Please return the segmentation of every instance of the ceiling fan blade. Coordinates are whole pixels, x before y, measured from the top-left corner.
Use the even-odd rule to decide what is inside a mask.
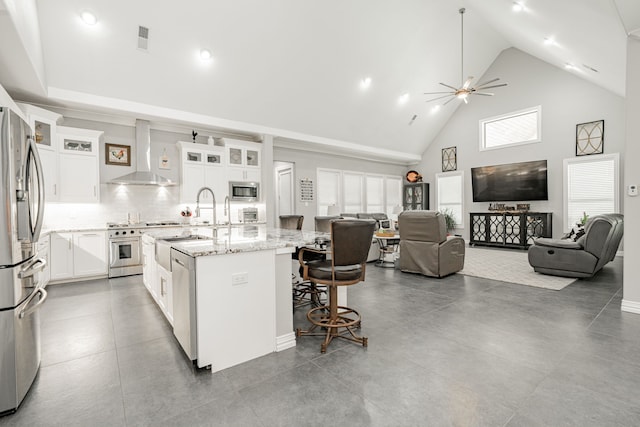
[[[470,75],[463,85],[463,89],[468,89],[474,77]]]
[[[433,92],[423,93],[424,95],[428,95],[445,94],[454,94],[456,93],[452,91],[448,91],[446,92]]]
[[[476,88],[482,87],[483,86],[497,81],[501,79],[499,78],[494,78],[494,79],[487,81],[477,85]]]
[[[458,89],[458,88],[448,85],[444,83],[439,83],[439,84],[454,90],[455,91],[459,90]]]
[[[465,104],[468,104],[468,97],[464,97],[466,98],[463,98]]]
[[[454,95],[452,98],[448,100],[444,103],[443,102],[443,106],[445,106],[456,98]]]
[[[495,85],[483,87],[484,88],[475,88],[477,92],[477,90],[484,90],[492,88],[502,87],[507,86],[507,83],[503,83],[501,84]]]
[[[429,102],[441,99],[446,98],[450,96],[453,96],[453,94],[449,94],[442,96],[427,100],[424,102]]]
[[[487,93],[479,92],[475,91],[477,92],[473,92],[471,93],[475,95],[490,96],[494,96],[494,94],[492,93]]]

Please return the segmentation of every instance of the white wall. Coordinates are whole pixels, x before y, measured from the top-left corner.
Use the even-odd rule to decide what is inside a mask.
[[[317,214],[317,168],[326,168],[376,174],[384,174],[389,175],[404,176],[406,168],[402,166],[393,165],[369,161],[346,157],[334,156],[329,153],[327,154],[274,147],[274,161],[282,161],[294,163],[295,196],[294,205],[296,214],[304,215],[303,229],[308,230],[313,230],[315,226],[313,219]],[[313,180],[315,193],[314,201],[306,203],[300,202],[300,191],[299,180],[307,178]]]
[[[435,206],[435,174],[441,171],[441,148],[457,146],[457,168],[465,173],[465,213],[487,211],[489,203],[472,203],[471,167],[544,159],[548,161],[548,185],[549,201],[530,202],[532,211],[553,212],[553,235],[558,238],[563,231],[563,159],[575,157],[575,140],[576,124],[604,119],[605,123],[604,153],[608,154],[618,152],[624,155],[625,123],[623,98],[514,48],[509,48],[499,55],[481,80],[498,77],[509,85],[494,90],[495,97],[471,96],[468,105],[462,104],[423,155],[423,160],[415,169],[423,175],[425,182],[431,182],[431,206]],[[537,105],[542,105],[542,142],[520,146],[479,152],[479,120],[519,110]],[[462,233],[465,238],[469,238],[468,219]]]
[[[640,130],[637,122],[640,117],[640,72],[640,40],[629,37],[627,45],[626,121],[626,148],[624,160],[627,166],[625,169],[624,180],[625,187],[632,184],[640,186],[640,169],[637,164],[640,154]],[[625,194],[625,246],[624,251],[625,259],[631,262],[624,262],[623,273],[623,293],[622,310],[640,314],[640,271],[633,261],[640,259],[640,223],[638,219],[640,215],[640,197],[630,197]]]

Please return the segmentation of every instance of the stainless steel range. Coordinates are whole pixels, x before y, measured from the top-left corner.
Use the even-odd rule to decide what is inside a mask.
[[[109,240],[109,270],[108,277],[111,278],[133,275],[142,274],[143,270],[143,262],[141,237],[145,230],[150,227],[171,226],[180,224],[176,221],[157,221],[155,222],[146,222],[133,224],[127,223],[107,223]]]
[[[143,267],[141,237],[144,224],[112,223],[108,223],[109,249],[109,270],[108,277],[111,278],[131,275],[142,274]]]

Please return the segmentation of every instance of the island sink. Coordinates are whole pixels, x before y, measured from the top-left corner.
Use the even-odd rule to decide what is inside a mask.
[[[156,249],[155,254],[156,260],[166,271],[171,272],[171,247],[174,242],[179,242],[214,240],[210,237],[201,235],[187,235],[183,236],[167,237],[156,240]]]

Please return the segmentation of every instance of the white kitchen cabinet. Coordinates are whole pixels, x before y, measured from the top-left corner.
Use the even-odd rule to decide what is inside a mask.
[[[62,115],[29,104],[21,103],[16,103],[28,117],[29,124],[34,132],[33,137],[40,150],[48,150],[55,151],[57,142],[57,126],[63,119]]]
[[[73,278],[74,269],[73,254],[73,233],[52,233],[50,236],[50,261],[51,259],[50,277],[51,281],[63,280]]]
[[[41,160],[44,180],[45,200],[47,202],[55,202],[59,201],[58,168],[58,156],[56,152],[52,150],[42,149],[39,148],[38,152]]]
[[[157,267],[157,277],[158,293],[156,300],[170,324],[173,324],[173,303],[172,280],[172,274],[159,265]]]
[[[106,232],[102,231],[86,232],[54,233],[50,234],[50,281],[64,281],[79,278],[94,276],[106,276],[108,267],[107,258]]]
[[[173,302],[172,279],[172,274],[159,265],[155,258],[155,242],[154,238],[147,236],[143,236],[142,240],[143,260],[143,283],[171,325],[173,325]]]
[[[86,203],[99,201],[99,183],[96,172],[98,167],[94,159],[90,157],[73,154],[59,154],[58,158],[59,172],[59,200],[62,202],[67,202]]]
[[[82,232],[74,233],[73,238],[73,244],[74,278],[80,277],[104,275],[107,274],[107,252],[106,233],[102,231],[97,231],[93,232]]]
[[[229,139],[225,138],[224,141],[227,152],[228,166],[227,177],[228,181],[238,181],[261,182],[261,156],[262,146],[258,143]]]
[[[146,241],[144,237],[142,240],[143,262],[143,283],[154,299],[156,298],[155,288],[152,286],[155,281],[156,272],[155,249],[155,244],[151,241]]]
[[[185,142],[177,143],[181,153],[181,178],[180,199],[182,203],[195,203],[198,191],[203,187],[210,187],[213,191],[218,204],[222,203],[228,194],[228,186],[226,174],[225,157],[225,151],[223,147],[189,143]],[[206,192],[202,194],[200,199],[201,203],[212,203],[212,199],[210,193]]]
[[[44,176],[45,190],[45,202],[55,202],[59,200],[58,189],[57,142],[57,125],[63,120],[61,115],[29,104],[17,103],[27,116],[31,127],[33,131],[33,137],[35,141],[42,164]]]
[[[229,181],[252,182],[261,182],[261,170],[243,168],[233,167],[229,167],[227,175]]]
[[[46,263],[44,269],[40,273],[39,279],[41,286],[45,286],[49,283],[50,279],[50,241],[50,237],[48,233],[47,235],[41,236],[37,244],[37,257],[44,260]]]
[[[83,129],[58,126],[58,144],[57,148],[58,158],[58,186],[59,202],[92,203],[98,203],[100,198],[99,189],[99,144],[103,132]]]

